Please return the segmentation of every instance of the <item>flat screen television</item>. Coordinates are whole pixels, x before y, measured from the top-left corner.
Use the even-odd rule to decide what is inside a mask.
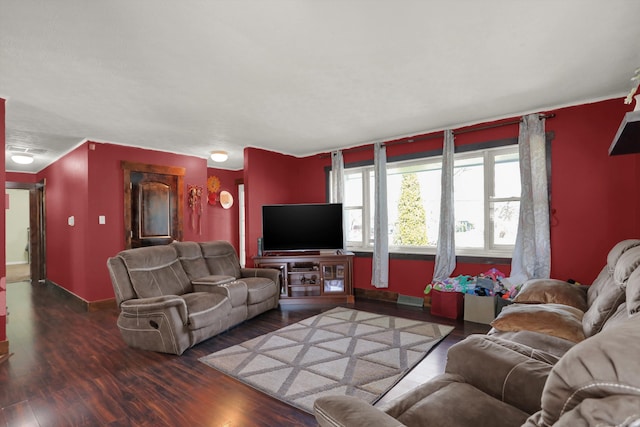
[[[264,205],[262,209],[262,223],[263,227],[262,248],[264,252],[338,250],[343,249],[343,219],[341,203],[328,203],[324,204],[298,204]]]

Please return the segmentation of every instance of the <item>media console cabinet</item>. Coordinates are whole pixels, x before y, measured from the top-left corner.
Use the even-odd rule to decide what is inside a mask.
[[[303,255],[282,254],[253,257],[255,267],[280,269],[280,303],[284,305],[291,304],[302,304],[332,302],[341,302],[354,303],[354,298],[352,278],[353,264],[353,253],[347,252],[343,254],[323,254]]]

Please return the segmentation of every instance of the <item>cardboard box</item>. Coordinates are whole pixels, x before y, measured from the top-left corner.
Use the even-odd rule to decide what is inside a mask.
[[[489,324],[495,319],[496,305],[496,296],[480,296],[472,294],[465,294],[464,313],[464,320],[478,323]]]
[[[457,319],[462,317],[464,302],[464,295],[459,292],[442,292],[435,289],[431,291],[431,314],[435,316],[444,317],[452,319]]]

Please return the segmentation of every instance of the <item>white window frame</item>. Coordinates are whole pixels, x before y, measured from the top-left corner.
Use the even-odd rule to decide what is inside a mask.
[[[494,244],[493,232],[494,228],[491,216],[491,204],[495,202],[514,201],[519,201],[520,197],[497,198],[494,194],[494,180],[495,176],[494,169],[496,156],[506,154],[518,153],[518,146],[514,144],[504,146],[487,148],[470,151],[456,153],[454,162],[462,159],[482,156],[484,168],[484,248],[456,247],[456,254],[463,256],[494,257],[511,257],[514,245],[500,245]],[[373,172],[373,165],[351,167],[345,165],[345,176],[357,172],[361,174],[362,182],[362,206],[349,206],[345,203],[345,212],[351,209],[362,209],[363,214],[362,223],[362,242],[346,241],[348,250],[360,252],[371,252],[373,248],[373,243],[369,232],[373,218],[372,207],[372,200],[370,200],[370,176]],[[389,248],[389,253],[436,255],[436,246],[410,247],[395,246],[390,243]],[[396,168],[401,164],[409,165],[413,164],[442,163],[442,155],[430,156],[398,161],[388,160],[387,169]],[[344,234],[348,236],[346,229]]]

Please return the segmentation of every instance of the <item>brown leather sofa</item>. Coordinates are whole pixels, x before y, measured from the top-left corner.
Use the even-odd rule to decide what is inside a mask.
[[[226,241],[205,242],[174,242],[168,245],[145,247],[125,250],[107,260],[107,265],[120,311],[118,326],[124,340],[130,347],[180,355],[188,348],[261,313],[278,306],[279,298],[279,271],[273,269],[241,268],[234,247]]]
[[[522,426],[636,425],[640,425],[640,360],[636,357],[640,349],[640,272],[640,240],[628,240],[618,243],[609,253],[607,264],[590,288],[581,288],[558,281],[539,281],[523,296],[516,313],[530,309],[535,315],[525,314],[520,330],[502,331],[495,329],[488,335],[472,335],[449,349],[446,372],[384,406],[374,407],[351,397],[322,397],[315,402],[315,414],[320,426]],[[566,303],[580,304],[581,297],[583,311],[571,305],[567,311],[577,316],[568,325],[552,324],[547,328],[533,327],[526,329],[526,322],[534,324],[537,316],[544,317]],[[572,328],[572,333],[554,331],[564,327]]]

